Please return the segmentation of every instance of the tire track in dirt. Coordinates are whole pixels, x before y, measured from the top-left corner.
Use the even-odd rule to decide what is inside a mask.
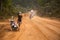
[[[54,26],[49,23],[46,22],[48,21],[42,20],[40,18],[40,21],[37,17],[38,20],[35,21],[41,24],[45,25],[49,28],[55,31],[59,34],[60,34],[60,31],[59,33],[60,29],[60,28],[57,27],[57,26]],[[49,26],[48,27],[48,25],[49,25]],[[59,26],[60,27],[60,24]]]
[[[46,23],[56,27],[59,28],[60,28],[60,23],[48,22],[50,21],[42,20],[40,18],[41,21],[46,22]],[[38,19],[38,20],[39,20],[39,19]]]
[[[46,19],[40,17],[36,17],[36,19],[40,20],[47,23],[48,24],[50,24],[54,26],[57,26],[57,28],[60,28],[60,22],[58,21]]]
[[[51,31],[48,29],[44,27],[42,29],[42,25],[41,27],[39,26],[38,26],[43,33],[43,35],[44,33],[46,37],[49,38],[50,38],[50,40],[58,40],[56,38],[60,39],[59,38],[59,36],[55,34]],[[40,24],[39,23],[39,25],[40,25]],[[48,30],[48,31],[47,32],[47,30]],[[49,37],[49,36],[50,36],[51,37]],[[55,37],[54,38],[54,36],[55,36]]]
[[[60,34],[60,31],[59,33],[60,29],[59,28],[53,27],[51,27],[53,26],[45,23],[39,23],[38,21],[34,21],[37,22],[42,25],[43,25],[48,29],[49,29],[55,33],[56,34]],[[48,25],[49,25],[49,26],[48,27]]]
[[[48,31],[47,32],[50,31],[51,33],[53,33],[54,35],[51,35],[54,36],[54,35],[56,35],[56,37],[51,37],[52,40],[59,40],[60,35],[57,34],[58,35],[54,34],[54,32],[52,31],[52,29],[46,28],[46,31],[48,29]],[[34,23],[36,23],[39,28],[39,26],[38,25],[41,25],[42,27],[41,28],[43,28],[48,24],[44,25],[42,23],[44,22],[40,22],[40,23],[34,20],[33,19]],[[43,30],[44,35],[45,34]],[[57,36],[58,39],[56,39]],[[42,29],[41,29],[42,32]],[[39,21],[41,21],[39,20]],[[57,33],[55,32],[55,33]],[[52,39],[53,38],[53,39]]]
[[[44,38],[46,39],[44,40],[49,40],[44,34],[37,26],[37,25],[30,20],[29,19],[25,19],[29,21],[30,25],[32,25],[32,26],[35,30],[39,31],[39,32],[43,37]]]

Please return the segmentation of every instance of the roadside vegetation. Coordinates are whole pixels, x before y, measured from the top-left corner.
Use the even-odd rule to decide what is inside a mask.
[[[34,9],[38,11],[37,15],[41,17],[51,17],[60,18],[60,0],[33,0],[27,1],[29,0],[0,0],[0,19],[3,19],[11,17],[12,15],[16,16],[19,11],[26,12],[32,9]]]

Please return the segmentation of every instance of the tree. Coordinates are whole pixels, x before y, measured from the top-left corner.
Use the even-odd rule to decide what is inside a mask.
[[[1,11],[0,16],[4,17],[2,16],[8,16],[11,11],[12,4],[12,0],[1,0],[0,3],[1,3],[0,10]]]
[[[57,17],[60,17],[59,14],[60,16],[60,0],[37,0],[37,1],[41,8],[44,13],[42,14],[44,15]],[[49,14],[50,13],[52,14]]]

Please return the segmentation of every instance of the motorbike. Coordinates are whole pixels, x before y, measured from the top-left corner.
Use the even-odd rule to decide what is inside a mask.
[[[14,23],[16,22],[11,22],[11,29],[17,31],[15,30],[19,30],[18,26]]]

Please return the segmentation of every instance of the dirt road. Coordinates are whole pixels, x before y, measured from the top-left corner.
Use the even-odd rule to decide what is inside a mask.
[[[36,16],[34,18],[30,19],[26,16],[27,17],[23,17],[21,27],[20,25],[20,30],[18,31],[10,31],[10,27],[8,22],[5,22],[1,23],[0,21],[0,40],[60,40],[60,22],[58,21],[49,19],[43,18]]]

